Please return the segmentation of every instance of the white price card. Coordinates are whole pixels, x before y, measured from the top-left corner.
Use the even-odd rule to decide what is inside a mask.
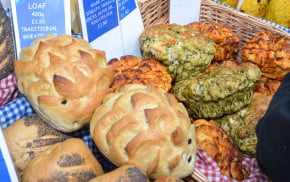
[[[17,53],[18,57],[22,48],[27,47],[31,44],[34,39],[40,38],[47,34],[54,34],[58,35],[67,34],[71,34],[70,8],[70,0],[52,0],[54,1],[46,0],[11,0],[11,6],[15,38]]]
[[[199,21],[199,17],[201,4],[201,0],[170,0],[170,8],[169,19],[169,23],[175,23],[181,25],[185,25],[192,22]]]
[[[105,51],[106,57],[108,61],[113,58],[118,58],[123,55],[128,54],[134,55],[138,57],[140,56],[140,51],[138,42],[138,38],[144,28],[141,15],[135,0],[79,0],[79,12],[81,20],[83,38],[91,44],[93,48]]]
[[[18,182],[18,180],[14,166],[8,149],[6,143],[6,142],[3,135],[1,127],[0,128],[0,177],[1,181],[6,182]]]

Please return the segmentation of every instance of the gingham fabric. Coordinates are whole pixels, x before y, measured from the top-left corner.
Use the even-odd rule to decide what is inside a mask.
[[[7,103],[13,100],[18,97],[19,94],[17,90],[15,78],[14,73],[12,73],[9,75],[4,79],[0,80],[0,107],[2,107]]]
[[[6,128],[14,122],[23,117],[34,113],[34,112],[26,98],[20,95],[16,89],[16,84],[15,75],[11,73],[8,77],[1,81],[2,82],[7,83],[0,86],[0,93],[5,93],[1,91],[7,88],[7,85],[11,85],[10,89],[16,91],[15,95],[19,95],[18,99],[13,97],[13,100],[9,102],[5,101],[1,102],[6,106],[0,107],[0,125],[2,128]],[[223,175],[219,172],[219,168],[216,163],[207,155],[207,153],[199,149],[197,150],[196,169],[198,170],[208,179],[213,182],[235,182],[235,181]],[[103,156],[94,143],[90,135],[88,126],[86,126],[80,130],[70,134],[73,137],[81,138],[89,147],[102,166],[105,172],[108,172],[116,168],[107,158]],[[244,158],[243,163],[250,175],[248,179],[243,182],[270,182],[269,178],[266,177],[260,170],[258,166],[255,158]],[[1,98],[5,97],[0,97]]]

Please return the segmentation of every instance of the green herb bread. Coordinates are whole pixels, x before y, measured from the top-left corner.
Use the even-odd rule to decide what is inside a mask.
[[[257,138],[255,130],[256,126],[259,121],[264,115],[267,109],[272,98],[272,95],[265,96],[265,95],[254,92],[253,99],[249,106],[233,114],[227,115],[219,119],[215,120],[218,125],[225,130],[225,131],[229,136],[234,145],[239,148],[243,156],[248,157],[255,157],[256,152]]]
[[[165,65],[169,67],[169,72],[174,80],[183,80],[200,72],[206,69],[211,62],[214,56],[215,52],[215,43],[211,39],[203,38],[199,32],[193,28],[183,26],[174,24],[162,24],[152,26],[144,30],[139,39],[140,47],[143,57],[148,57],[153,58],[159,61]]]
[[[261,78],[261,72],[258,66],[251,63],[243,63],[239,64],[233,61],[228,60],[221,63],[216,63],[211,65],[203,72],[189,79],[177,82],[173,88],[173,92],[176,97],[186,105],[189,113],[194,119],[203,118],[216,118],[239,111],[251,102],[253,93],[253,89],[255,82]]]

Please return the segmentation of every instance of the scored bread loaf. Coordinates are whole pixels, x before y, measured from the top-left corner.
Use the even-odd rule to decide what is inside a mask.
[[[11,24],[9,19],[3,7],[1,1],[0,4],[0,80],[1,80],[6,77],[11,73],[13,72],[13,61],[15,58],[15,49],[14,40],[12,32]]]
[[[22,174],[30,160],[37,156],[41,152],[55,144],[64,141],[70,137],[56,130],[48,125],[41,119],[35,114],[31,114],[33,115],[26,116],[18,120],[6,128],[4,130],[4,136],[6,140],[8,147],[10,153],[19,179],[22,175]]]
[[[154,179],[164,175],[171,175],[179,177],[184,177],[188,175],[193,171],[196,157],[195,128],[191,123],[187,112],[184,106],[176,100],[174,96],[162,89],[151,86],[146,86],[139,84],[127,84],[120,88],[120,92],[110,93],[105,97],[101,106],[97,108],[92,118],[90,125],[90,133],[99,150],[110,160],[117,166],[121,166],[127,164],[131,164],[146,172],[146,174],[149,178]]]
[[[68,35],[61,35],[57,36],[49,34],[44,37],[34,40],[30,47],[23,48],[20,53],[20,59],[14,61],[15,71],[19,91],[25,95],[35,111],[40,117],[52,126],[61,131],[66,132],[71,132],[79,129],[89,122],[94,111],[101,103],[103,96],[112,91],[109,88],[113,78],[113,70],[107,64],[104,52],[93,49],[87,41],[79,38],[74,38]]]
[[[77,138],[72,138],[57,144],[49,148],[42,152],[37,156],[30,161],[25,170],[22,177],[22,182],[32,182],[47,181],[56,182],[60,181],[81,182],[86,182],[95,177],[104,173],[102,167],[92,153],[89,148],[81,139]]]

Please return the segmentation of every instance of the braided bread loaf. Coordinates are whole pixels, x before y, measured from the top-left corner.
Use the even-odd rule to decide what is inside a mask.
[[[37,39],[32,43],[30,47],[22,48],[19,60],[14,61],[15,72],[19,91],[26,96],[36,113],[44,120],[52,126],[61,131],[66,132],[71,132],[80,128],[85,124],[89,123],[94,110],[100,105],[104,95],[111,91],[109,87],[113,79],[113,70],[107,66],[104,52],[92,49],[89,43],[82,39],[72,37],[68,35],[62,35],[56,36],[51,34],[41,38]]]
[[[90,125],[90,132],[93,139],[100,151],[117,166],[121,166],[127,164],[131,164],[146,172],[147,176],[153,180],[163,175],[171,175],[179,177],[184,177],[188,175],[193,171],[196,157],[195,128],[191,123],[187,112],[184,106],[176,100],[174,96],[159,88],[153,87],[149,87],[139,84],[127,84],[120,88],[119,92],[109,94],[105,97],[101,106],[97,108],[92,118]]]

